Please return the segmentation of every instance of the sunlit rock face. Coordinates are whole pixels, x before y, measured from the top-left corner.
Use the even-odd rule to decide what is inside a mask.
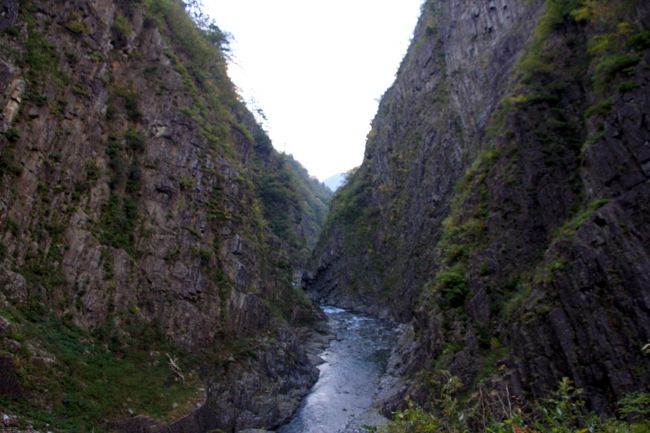
[[[386,398],[386,408],[393,409],[409,394],[423,402],[438,390],[429,387],[447,370],[460,377],[470,395],[479,390],[513,394],[522,401],[546,395],[566,375],[584,390],[589,405],[600,412],[613,412],[615,401],[630,391],[648,389],[649,361],[640,348],[650,339],[647,270],[650,263],[648,244],[648,129],[642,113],[648,112],[648,44],[643,39],[650,17],[648,5],[640,1],[612,11],[603,1],[587,7],[554,1],[475,1],[426,1],[411,46],[392,87],[385,93],[368,139],[364,161],[335,198],[326,229],[317,248],[307,289],[317,299],[412,323],[415,333],[397,351],[392,374],[403,379]],[[595,42],[612,42],[595,49]]]

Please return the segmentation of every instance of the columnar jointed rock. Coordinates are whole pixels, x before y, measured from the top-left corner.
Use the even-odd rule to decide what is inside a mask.
[[[364,162],[342,190],[345,200],[334,201],[328,231],[322,237],[316,253],[316,273],[308,286],[317,298],[405,320],[411,317],[421,285],[435,274],[436,252],[434,247],[440,237],[441,222],[446,216],[456,182],[482,147],[486,124],[512,80],[511,71],[534,27],[542,2],[521,0],[502,2],[483,2],[479,5],[472,1],[430,2],[425,3],[412,43],[398,73],[396,81],[383,97],[368,139]]]
[[[437,393],[429,388],[444,379],[447,370],[461,378],[468,394],[486,387],[477,399],[495,390],[522,401],[543,396],[566,375],[583,389],[591,407],[601,412],[612,412],[615,401],[633,390],[649,390],[650,360],[641,349],[650,339],[650,242],[649,176],[650,134],[646,113],[650,112],[649,47],[650,6],[642,0],[612,7],[613,2],[507,1],[473,2],[454,0],[426,3],[411,46],[395,82],[383,98],[369,137],[364,162],[337,196],[316,254],[315,272],[308,285],[315,298],[412,321],[415,335],[394,355],[392,373],[402,376],[388,402],[392,409],[408,394],[422,402]]]

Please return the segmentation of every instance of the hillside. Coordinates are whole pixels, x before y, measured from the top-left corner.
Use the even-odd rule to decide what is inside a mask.
[[[241,103],[226,73],[223,32],[211,25],[199,30],[176,0],[103,0],[95,1],[13,0],[4,2],[0,28],[0,386],[0,406],[18,416],[20,423],[66,431],[100,431],[135,414],[169,422],[201,406],[182,422],[199,431],[218,428],[228,432],[250,427],[272,427],[287,420],[317,376],[301,346],[306,327],[321,316],[292,282],[301,274],[326,214],[330,194],[293,159],[274,150],[268,137]],[[141,417],[133,423],[157,423]]]

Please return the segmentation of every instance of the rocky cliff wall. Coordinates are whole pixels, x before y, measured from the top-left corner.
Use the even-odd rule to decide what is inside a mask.
[[[364,162],[337,195],[327,229],[318,248],[315,277],[309,286],[319,299],[408,320],[416,304],[420,286],[434,275],[436,270],[436,244],[440,238],[442,220],[446,217],[455,184],[483,145],[486,123],[512,81],[511,72],[532,32],[542,5],[539,1],[454,2],[426,2],[415,31],[412,44],[400,68],[395,82],[382,99],[368,139]]]
[[[393,394],[386,399],[387,408],[395,408],[408,394],[423,404],[431,401],[445,383],[448,372],[461,378],[463,398],[499,413],[498,403],[492,408],[485,395],[509,396],[520,406],[547,393],[565,376],[583,390],[590,406],[600,412],[613,412],[615,401],[631,391],[648,389],[649,359],[642,349],[649,339],[647,219],[648,99],[648,7],[644,2],[572,1],[542,2],[484,2],[485,9],[459,1],[426,3],[411,47],[394,84],[383,99],[369,138],[363,165],[337,195],[317,255],[317,268],[310,286],[315,298],[408,320],[412,316],[413,334],[394,355],[392,373],[402,379],[391,383]]]
[[[63,346],[36,331],[44,320],[63,324],[91,341],[108,341],[113,348],[105,354],[119,364],[121,354],[151,345],[150,354],[166,346],[177,352],[183,368],[200,369],[209,385],[204,413],[210,427],[228,431],[248,427],[271,427],[287,418],[316,375],[304,354],[293,326],[312,322],[319,316],[300,292],[292,288],[293,271],[301,269],[324,216],[328,192],[291,159],[274,151],[268,138],[240,102],[227,75],[219,30],[199,31],[176,0],[128,1],[4,1],[0,31],[0,311],[11,323],[2,335],[3,350],[13,353],[29,395],[41,392],[44,385],[62,388],[33,405],[55,408],[66,417],[68,384],[63,382],[39,383],[33,376],[55,378],[65,371]],[[39,349],[55,361],[40,368],[33,367]],[[126,407],[110,407],[102,419],[127,415]],[[277,217],[272,213],[280,200],[284,214]],[[254,393],[243,384],[235,386],[234,381],[256,385]],[[284,222],[281,228],[274,227],[272,217]],[[269,185],[268,176],[281,179]],[[90,385],[81,379],[77,387]]]

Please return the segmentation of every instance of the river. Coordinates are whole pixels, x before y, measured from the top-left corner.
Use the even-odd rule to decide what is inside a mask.
[[[278,429],[278,433],[348,433],[365,432],[364,425],[382,425],[387,420],[373,408],[373,401],[391,349],[397,340],[396,326],[385,321],[333,307],[324,307],[323,310],[327,316],[329,324],[335,337],[327,349],[320,355],[324,362],[319,366],[320,376],[291,422]]]

